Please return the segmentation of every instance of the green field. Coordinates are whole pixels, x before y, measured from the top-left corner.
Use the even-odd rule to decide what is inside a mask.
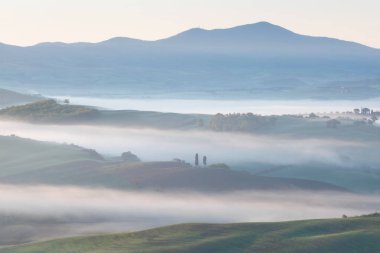
[[[336,253],[371,253],[380,252],[380,217],[361,217],[358,218],[298,221],[277,223],[252,223],[220,225],[216,224],[191,224],[179,225],[126,234],[103,235],[56,240],[2,249],[0,253],[112,253],[131,252],[129,253],[148,253],[171,252],[179,253],[190,252],[194,253],[201,252],[209,252],[228,253],[236,252],[283,253],[311,252]]]

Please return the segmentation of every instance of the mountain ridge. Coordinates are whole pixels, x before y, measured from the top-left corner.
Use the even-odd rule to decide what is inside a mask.
[[[313,35],[307,35],[298,33],[278,25],[265,21],[260,22],[252,23],[234,26],[233,27],[223,28],[208,29],[197,27],[199,28],[191,28],[167,37],[162,38],[153,40],[148,40],[136,38],[125,36],[121,36],[111,37],[107,39],[96,42],[91,42],[81,41],[73,42],[51,41],[40,42],[32,45],[24,46],[15,45],[2,42],[0,42],[0,46],[9,46],[21,48],[29,48],[43,46],[59,46],[82,45],[92,45],[103,44],[116,41],[139,42],[151,42],[149,43],[160,42],[170,40],[190,33],[199,32],[205,33],[209,32],[213,33],[218,32],[223,32],[230,31],[255,29],[260,30],[269,30],[278,32],[287,33],[295,35],[308,37],[322,39],[329,39],[336,40],[342,42],[347,42],[366,47],[372,49],[378,50],[380,53],[380,48],[372,47],[368,45],[361,43],[353,41],[337,38],[325,36]]]
[[[279,26],[266,22],[261,22],[224,29],[207,30],[198,28],[188,30],[168,38],[154,41],[148,41],[123,37],[116,37],[97,43],[62,43],[58,42],[42,43],[28,47],[0,45],[0,84],[3,88],[22,90],[38,90],[39,93],[60,96],[74,95],[79,96],[88,95],[91,90],[94,96],[101,94],[105,96],[119,95],[137,97],[142,96],[197,97],[201,96],[205,97],[242,98],[321,98],[358,99],[380,96],[380,83],[372,84],[364,80],[380,80],[380,50],[357,43],[323,37],[315,37],[298,34]],[[353,80],[361,84],[356,87],[351,86]],[[336,82],[350,82],[337,87]]]

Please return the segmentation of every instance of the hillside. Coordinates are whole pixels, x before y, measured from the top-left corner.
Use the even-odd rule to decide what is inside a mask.
[[[6,45],[0,46],[0,83],[7,87],[15,87],[26,90],[31,89],[36,90],[43,94],[112,97],[151,97],[160,98],[165,97],[238,99],[245,98],[299,99],[304,98],[327,99],[354,99],[380,96],[380,50],[355,43],[329,38],[305,36],[293,32],[279,26],[264,22],[225,29],[206,30],[202,29],[192,29],[166,39],[155,41],[145,41],[120,37],[97,43],[43,43],[29,47],[21,47]]]
[[[88,253],[92,252],[103,253],[131,252],[130,253],[148,252],[152,253],[167,252],[183,253],[188,252],[212,252],[225,253],[229,252],[290,253],[304,252],[313,253],[334,253],[338,252],[353,253],[371,253],[380,251],[380,228],[380,217],[366,217],[342,219],[318,220],[299,221],[278,223],[254,223],[221,225],[201,224],[193,224],[179,225],[155,229],[135,233],[93,236],[56,240],[5,249],[0,249],[0,253]]]
[[[223,192],[245,190],[296,190],[335,191],[346,191],[343,187],[339,187],[331,184],[308,180],[259,176],[252,175],[247,172],[237,171],[224,168],[196,168],[190,165],[178,162],[151,162],[133,163],[107,162],[101,163],[97,161],[81,161],[66,163],[59,165],[9,174],[0,176],[0,183],[13,184],[22,184],[70,185],[92,187],[105,187],[113,189],[155,191],[164,191],[217,192]]]
[[[72,105],[62,105],[53,100],[44,100],[24,105],[14,106],[10,107],[0,110],[0,116],[4,119],[13,119],[32,122],[50,123],[65,122],[79,122],[85,120],[89,120],[98,116],[98,111],[89,107]]]
[[[36,141],[9,136],[0,136],[0,147],[2,151],[0,155],[0,183],[11,184],[23,184],[68,185],[98,187],[107,187],[115,189],[122,189],[172,191],[183,190],[188,191],[211,192],[246,190],[254,189],[261,190],[328,190],[345,191],[344,188],[311,180],[289,179],[284,179],[272,177],[255,176],[245,172],[236,171],[225,168],[196,168],[188,164],[180,162],[145,162],[131,163],[119,161],[105,160],[95,151],[76,146]]]
[[[11,106],[16,105],[25,104],[40,100],[43,98],[41,97],[23,94],[8,90],[2,89],[0,87],[0,108],[2,108]]]
[[[40,142],[32,140],[20,138],[15,136],[0,136],[0,177],[6,177],[12,175],[25,173],[52,166],[55,166],[71,162],[80,161],[102,161],[102,159],[96,152],[72,145],[68,145],[45,142]]]
[[[127,110],[120,111],[102,110],[85,106],[65,104],[61,104],[53,100],[45,100],[23,105],[14,106],[0,110],[0,120],[13,120],[25,122],[40,123],[44,124],[49,123],[83,124],[102,126],[131,127],[156,128],[159,129],[193,129],[198,127],[199,121],[208,119],[209,115],[191,115],[171,113],[147,112]]]
[[[269,166],[264,166],[260,168],[256,165],[251,164],[251,166],[247,165],[241,167],[237,166],[237,167],[250,172],[256,175],[268,177],[283,178],[293,178],[311,180],[337,185],[355,192],[376,194],[380,194],[380,172],[375,163],[377,162],[373,161],[374,166],[371,167],[363,165],[354,167],[328,165],[319,163],[313,163],[298,165],[274,166],[267,168]]]
[[[358,115],[352,115],[342,114],[337,117],[339,124],[334,127],[329,127],[328,122],[332,119],[329,117],[319,117],[311,118],[307,116],[288,115],[278,116],[263,116],[250,113],[246,114],[218,114],[214,115],[202,114],[189,114],[167,113],[148,111],[124,110],[104,110],[86,106],[65,104],[60,104],[53,100],[44,100],[28,104],[0,109],[0,120],[14,120],[24,122],[29,122],[39,124],[63,123],[71,125],[84,124],[94,126],[109,126],[121,128],[144,128],[168,130],[195,130],[250,134],[295,137],[300,138],[329,138],[343,140],[369,141],[373,142],[380,141],[380,128],[374,126],[370,115],[355,119],[349,117],[355,117]]]

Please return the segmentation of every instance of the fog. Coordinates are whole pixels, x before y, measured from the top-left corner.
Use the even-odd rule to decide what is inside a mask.
[[[23,214],[46,216],[69,217],[92,217],[96,219],[108,221],[124,221],[142,218],[164,220],[168,223],[175,222],[227,222],[272,221],[298,220],[303,219],[340,217],[343,213],[349,215],[356,215],[374,212],[380,210],[380,197],[357,195],[347,193],[329,192],[263,192],[257,191],[235,192],[219,194],[207,194],[183,192],[175,193],[137,192],[90,188],[42,186],[0,185],[0,212],[4,213]]]
[[[263,222],[340,217],[344,214],[352,216],[375,212],[380,210],[380,197],[331,192],[250,192],[233,192],[225,194],[174,193],[132,192],[97,189],[68,187],[0,185],[0,219],[2,223],[0,230],[0,235],[5,235],[1,238],[0,243],[7,244],[16,238],[21,241],[26,240],[39,240],[48,238],[93,233],[125,232],[172,224],[201,222],[214,223]]]
[[[161,161],[176,158],[192,161],[195,153],[206,154],[209,158],[209,163],[234,163],[248,161],[273,164],[292,164],[312,162],[326,163],[347,166],[354,163],[370,162],[369,157],[378,157],[368,143],[364,143],[349,141],[341,141],[329,139],[304,139],[268,137],[240,134],[192,131],[167,131],[147,129],[131,129],[111,127],[79,126],[35,125],[26,123],[0,122],[0,135],[9,135],[14,134],[21,137],[39,140],[80,145],[84,147],[94,149],[106,156],[117,156],[126,151],[132,151],[145,161]],[[348,161],[347,156],[353,158]]]
[[[313,112],[328,113],[337,111],[342,112],[351,111],[356,108],[368,107],[380,111],[380,98],[364,100],[221,100],[167,99],[122,99],[83,97],[53,97],[62,100],[68,98],[72,104],[87,105],[109,109],[120,110],[133,110],[152,111],[182,113],[200,113],[205,114],[228,113],[246,113],[251,112],[256,114],[267,115],[300,114],[305,114]]]

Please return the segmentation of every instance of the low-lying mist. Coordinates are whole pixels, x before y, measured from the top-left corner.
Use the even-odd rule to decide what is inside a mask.
[[[344,214],[349,215],[358,215],[380,211],[380,197],[331,192],[263,192],[257,191],[235,192],[220,194],[205,194],[185,192],[171,193],[117,191],[113,190],[69,187],[0,185],[0,219],[3,225],[0,229],[0,234],[5,233],[3,230],[18,224],[25,226],[29,224],[34,224],[33,235],[47,236],[44,229],[49,228],[49,236],[67,236],[85,233],[122,232],[172,224],[200,222],[213,223],[248,222],[267,222],[308,219],[340,217]]]
[[[340,112],[351,111],[355,108],[368,107],[376,110],[380,110],[380,102],[379,98],[363,100],[273,100],[237,100],[177,99],[130,99],[124,98],[120,99],[88,97],[54,97],[62,100],[68,98],[72,104],[87,105],[116,110],[132,110],[153,111],[183,113],[204,113],[208,114],[225,113],[244,113],[253,112],[257,114],[268,115],[297,114],[307,114],[313,112],[322,112],[326,113],[340,111]]]
[[[272,191],[246,191],[217,194],[207,194],[186,192],[170,193],[135,191],[121,191],[98,188],[92,188],[20,185],[0,185],[0,213],[22,214],[35,216],[56,217],[74,217],[86,219],[94,219],[112,221],[133,220],[137,217],[157,220],[166,219],[168,223],[175,222],[229,222],[280,221],[319,218],[327,218],[340,217],[343,213],[349,215],[357,215],[374,212],[380,210],[380,196],[358,195],[348,193],[295,191],[288,192]]]
[[[130,150],[136,154],[145,161],[156,161],[171,160],[175,158],[180,158],[188,161],[192,161],[195,153],[206,154],[209,159],[209,163],[222,163],[255,162],[273,164],[297,164],[315,162],[348,166],[352,164],[372,163],[371,158],[377,157],[369,143],[342,141],[330,139],[301,139],[271,136],[258,136],[242,134],[196,131],[173,131],[108,127],[82,126],[37,125],[17,122],[0,122],[0,135],[8,135],[13,134],[22,137],[45,141],[74,144],[93,149],[104,155],[118,156],[123,152]]]

